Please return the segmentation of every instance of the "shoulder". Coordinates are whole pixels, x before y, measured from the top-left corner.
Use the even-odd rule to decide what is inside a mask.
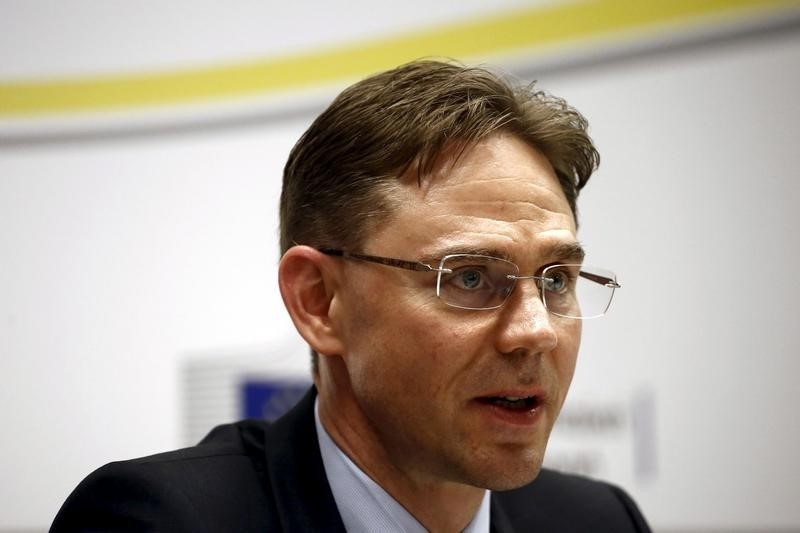
[[[561,473],[551,470],[543,469],[533,482],[518,489],[493,493],[493,500],[498,512],[506,516],[513,530],[528,528],[535,525],[538,531],[579,532],[650,532],[649,528],[633,500],[620,488],[608,483],[580,476]]]
[[[90,474],[73,492],[59,511],[51,531],[67,531],[115,530],[133,528],[137,530],[215,531],[215,524],[223,524],[229,529],[234,524],[265,523],[265,512],[269,507],[268,486],[265,481],[264,444],[267,425],[263,422],[246,421],[217,427],[197,446],[136,459],[107,464]]]

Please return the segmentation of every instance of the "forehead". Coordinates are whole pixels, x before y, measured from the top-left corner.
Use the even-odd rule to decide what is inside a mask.
[[[576,242],[574,217],[553,169],[543,154],[517,137],[507,133],[499,133],[484,139],[458,156],[445,154],[429,176],[424,177],[421,183],[406,183],[400,187],[398,207],[388,224],[374,236],[397,248],[396,252],[434,255],[445,251],[475,249],[496,250],[502,254],[522,260],[520,254],[542,254],[545,249]],[[405,252],[398,248],[406,246]]]

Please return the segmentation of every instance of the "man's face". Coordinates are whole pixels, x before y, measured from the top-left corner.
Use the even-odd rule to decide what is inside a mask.
[[[359,441],[376,443],[393,467],[416,479],[444,480],[498,490],[514,488],[532,480],[539,471],[549,435],[572,379],[581,333],[581,321],[556,317],[544,309],[534,280],[520,280],[503,308],[491,310],[465,310],[448,306],[435,295],[435,274],[402,270],[354,261],[343,262],[345,285],[334,310],[341,322],[347,352],[343,356],[355,400],[363,416]],[[359,253],[416,260],[442,257],[448,253],[469,252],[505,257],[520,266],[520,275],[539,274],[544,266],[570,260],[557,253],[577,241],[573,215],[553,171],[545,157],[513,135],[497,133],[463,154],[455,166],[443,165],[429,181],[401,186],[397,210],[386,225],[373,233]],[[513,406],[501,397],[534,397],[521,408]]]

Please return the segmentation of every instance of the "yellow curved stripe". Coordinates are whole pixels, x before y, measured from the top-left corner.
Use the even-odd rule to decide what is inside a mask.
[[[354,43],[315,53],[229,65],[155,73],[141,73],[88,78],[0,83],[0,118],[163,105],[221,99],[303,88],[358,77],[424,56],[453,57],[463,59],[496,55],[547,45],[606,35],[613,32],[652,28],[659,25],[690,22],[698,17],[713,15],[742,16],[799,4],[795,2],[775,0],[598,0],[526,9],[397,36],[374,42]]]

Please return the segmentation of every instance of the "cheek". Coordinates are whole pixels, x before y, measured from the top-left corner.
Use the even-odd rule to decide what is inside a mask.
[[[556,365],[559,378],[565,393],[571,382],[576,366],[578,353],[581,341],[582,331],[582,322],[576,320],[566,326],[563,331],[559,336],[558,355],[556,359]]]
[[[372,326],[362,331],[361,338],[371,338],[359,346],[357,359],[351,369],[352,380],[361,382],[359,386],[373,390],[377,385],[385,392],[403,396],[408,403],[413,403],[415,398],[425,398],[429,402],[440,396],[447,396],[472,361],[471,355],[479,344],[475,329],[463,324],[452,325],[439,317],[418,313],[413,320],[395,321],[396,327],[386,326],[392,315],[373,314],[370,318]]]
[[[444,390],[473,358],[469,355],[479,352],[491,323],[482,316],[452,312],[437,299],[412,288],[387,284],[384,278],[373,279],[370,271],[361,278],[361,283],[348,287],[347,318],[343,323],[347,350],[346,362],[355,388],[372,388],[380,382],[385,389],[398,389],[408,392],[433,394]]]
[[[420,343],[425,339],[416,321],[406,319],[405,312],[396,308],[390,309],[383,305],[364,305],[348,327],[349,332],[345,359],[354,389],[363,391],[377,389],[382,389],[387,393],[395,393],[403,388],[407,390],[417,385],[418,380],[414,379],[415,375],[424,373],[425,369],[419,367],[425,363],[426,347]]]
[[[446,367],[455,372],[460,366],[468,365],[473,358],[473,354],[485,351],[487,332],[490,328],[473,320],[472,321],[444,316],[440,313],[439,320],[423,324],[415,333],[417,342],[425,344],[424,348],[429,358],[438,365]]]

